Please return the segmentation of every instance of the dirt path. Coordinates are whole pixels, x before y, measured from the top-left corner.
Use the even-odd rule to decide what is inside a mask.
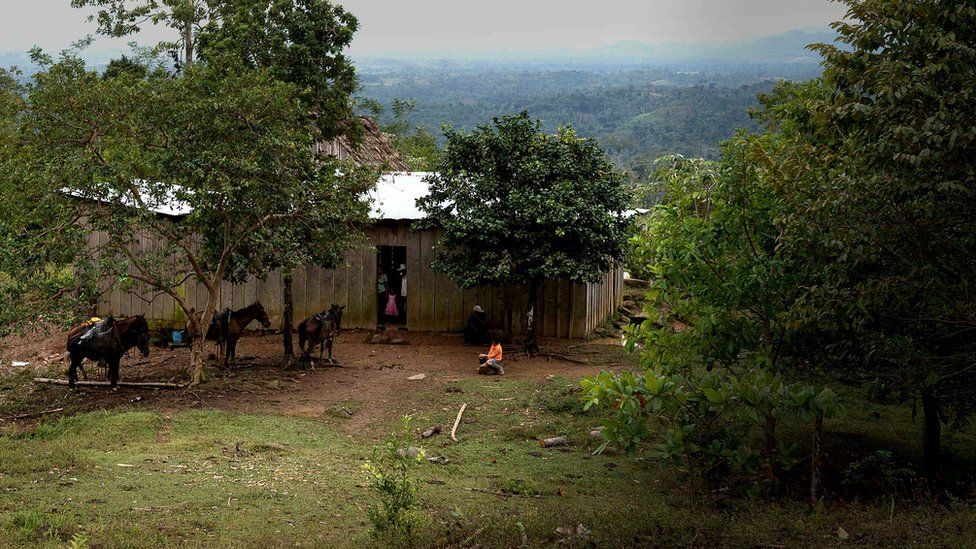
[[[171,412],[189,408],[210,408],[232,411],[318,418],[329,415],[345,418],[341,426],[351,433],[369,433],[370,426],[390,418],[417,411],[429,391],[442,391],[463,378],[476,378],[478,347],[463,347],[460,335],[399,333],[405,343],[398,345],[369,343],[372,332],[345,332],[337,339],[335,355],[343,367],[330,367],[322,363],[313,370],[283,369],[279,366],[280,338],[274,335],[244,337],[238,349],[239,367],[229,370],[213,368],[211,381],[194,390],[174,391],[86,388],[69,394],[64,387],[34,387],[31,407],[55,401],[72,403],[71,412],[119,407],[145,408]],[[507,355],[505,380],[540,380],[550,376],[578,377],[627,364],[622,349],[612,341],[588,342],[552,339],[543,341],[543,346],[587,364],[543,358]],[[154,349],[148,361],[134,356],[123,360],[122,377],[126,380],[176,381],[186,378],[185,370],[189,357],[188,349]],[[31,361],[38,369],[63,366],[48,358],[57,356],[61,339],[51,336],[27,345],[6,344],[1,347],[5,369],[14,360]],[[89,367],[89,375],[96,379],[101,375],[96,367]],[[407,379],[420,374],[425,376],[420,380]]]

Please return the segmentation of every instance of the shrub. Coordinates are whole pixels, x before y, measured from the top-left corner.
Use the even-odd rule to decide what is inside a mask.
[[[404,447],[410,436],[409,417],[404,417],[400,431],[392,433],[383,446],[374,448],[369,461],[364,467],[368,475],[368,484],[377,501],[367,508],[367,515],[372,526],[372,537],[386,545],[398,545],[415,546],[426,525],[426,517],[416,510],[418,503],[417,490],[417,482],[411,475],[411,470],[424,460],[423,451],[413,454]]]

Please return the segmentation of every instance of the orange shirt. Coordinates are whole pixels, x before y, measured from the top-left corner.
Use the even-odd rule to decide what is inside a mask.
[[[501,344],[496,344],[491,346],[488,355],[488,359],[494,359],[500,362],[503,360],[503,352]]]

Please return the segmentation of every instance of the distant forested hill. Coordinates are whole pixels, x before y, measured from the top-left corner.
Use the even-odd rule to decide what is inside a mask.
[[[560,126],[573,125],[581,135],[598,140],[618,164],[640,178],[644,176],[652,160],[664,154],[673,153],[710,158],[717,157],[720,143],[738,129],[755,127],[748,115],[748,109],[756,104],[756,94],[770,90],[774,83],[758,70],[706,75],[696,72],[645,69],[622,71],[497,69],[475,71],[468,69],[423,67],[411,72],[402,68],[394,72],[371,73],[362,71],[363,95],[387,107],[383,119],[391,121],[390,107],[395,99],[415,99],[416,107],[404,117],[408,124],[424,128],[439,136],[442,124],[467,129],[489,122],[493,117],[525,111],[542,120],[548,131]]]

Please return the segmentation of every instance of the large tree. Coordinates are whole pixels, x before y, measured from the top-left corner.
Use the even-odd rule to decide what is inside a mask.
[[[175,39],[158,43],[159,49],[170,51],[178,67],[190,67],[196,58],[198,36],[204,25],[208,23],[213,13],[212,0],[71,0],[71,6],[78,8],[97,8],[97,12],[88,18],[98,23],[98,33],[108,36],[119,37],[129,36],[140,32],[147,24],[156,25],[163,25],[176,31]]]
[[[665,171],[672,184],[652,214],[644,246],[657,297],[663,301],[658,325],[646,324],[638,333],[648,368],[723,367],[734,375],[751,367],[771,368],[796,376],[827,375],[852,383],[868,382],[872,395],[902,402],[920,400],[924,417],[923,444],[927,471],[933,481],[940,481],[940,438],[944,422],[962,425],[976,409],[970,385],[976,380],[976,299],[972,279],[976,268],[976,172],[969,156],[976,146],[976,76],[972,44],[976,41],[976,8],[965,2],[850,1],[849,22],[836,24],[842,46],[817,46],[826,59],[824,79],[802,84],[784,83],[760,100],[764,108],[756,114],[766,131],[759,135],[740,135],[726,144],[719,163]]]
[[[181,31],[179,45],[183,45],[183,64],[192,63],[195,58],[212,65],[263,69],[274,79],[291,84],[305,110],[305,119],[301,123],[314,130],[310,143],[333,140],[345,135],[355,144],[361,136],[362,126],[354,114],[353,95],[357,87],[354,65],[345,54],[358,27],[358,20],[339,5],[327,0],[132,0],[73,0],[76,6],[98,6],[99,31],[106,35],[121,36],[137,32],[144,24],[162,22]],[[344,190],[323,206],[323,215],[330,216],[328,224],[279,224],[275,227],[297,241],[318,242],[316,246],[306,245],[296,249],[272,245],[256,255],[250,252],[235,263],[260,277],[271,267],[285,269],[283,296],[285,312],[282,330],[285,357],[292,356],[292,271],[302,263],[333,269],[354,240],[359,226],[365,219],[365,188],[357,196],[351,188]],[[362,177],[349,177],[348,182],[353,188],[361,188]],[[171,48],[171,43],[162,43],[161,48]]]
[[[266,70],[276,79],[294,85],[307,114],[306,124],[315,130],[313,140],[317,142],[333,140],[345,135],[354,144],[359,142],[363,129],[353,110],[353,94],[357,87],[354,66],[345,53],[358,27],[356,18],[340,6],[327,0],[210,0],[212,11],[210,19],[199,35],[201,60],[224,63],[228,58],[232,64]],[[294,355],[292,340],[293,322],[292,272],[301,265],[335,268],[360,234],[359,230],[369,219],[362,177],[349,177],[350,186],[323,206],[324,223],[286,224],[273,227],[288,235],[292,241],[308,243],[292,249],[276,246],[268,247],[259,254],[249,254],[241,263],[260,276],[269,266],[284,269],[283,292],[284,314],[282,330],[285,361]]]
[[[263,70],[197,64],[179,78],[125,75],[105,80],[76,58],[68,57],[40,72],[28,87],[27,103],[19,126],[22,145],[17,156],[25,199],[52,200],[65,218],[84,218],[91,228],[106,231],[110,239],[99,255],[121,259],[119,277],[133,280],[172,297],[189,317],[192,307],[181,291],[185,281],[197,281],[208,291],[201,323],[207,325],[219,303],[220,288],[235,255],[248,247],[290,246],[293,234],[273,227],[330,222],[328,205],[349,188],[350,178],[363,177],[352,193],[372,184],[372,178],[334,161],[312,157],[308,148],[316,132],[306,124],[307,114],[295,86],[276,80]],[[192,382],[199,382],[203,364],[203,338],[191,350]],[[175,208],[189,214],[174,223],[161,218],[157,211]],[[135,252],[132,246],[143,235],[153,242],[153,248]],[[74,229],[64,224],[44,227],[51,232]]]
[[[970,388],[976,380],[976,165],[972,159],[976,141],[976,8],[970,0],[893,2],[879,0],[850,0],[847,21],[834,25],[844,46],[824,45],[816,47],[824,56],[826,92],[816,114],[833,137],[825,154],[836,161],[834,177],[817,188],[818,199],[803,210],[804,219],[819,230],[843,273],[829,282],[832,292],[817,304],[834,311],[840,302],[856,302],[849,326],[858,336],[845,350],[860,358],[869,374],[907,398],[920,398],[924,415],[924,446],[928,473],[934,480],[940,477],[940,437],[943,421],[964,422],[976,409],[976,401]]]
[[[469,133],[447,130],[447,146],[434,174],[427,178],[431,192],[418,203],[427,216],[421,225],[442,227],[443,233],[432,265],[464,288],[487,284],[518,283],[529,287],[529,319],[527,323],[527,346],[530,353],[537,349],[533,317],[540,283],[547,279],[566,278],[580,283],[598,280],[621,259],[627,221],[624,215],[627,199],[621,185],[622,178],[596,143],[579,137],[569,128],[550,135],[542,132],[540,123],[523,114],[502,117]]]

